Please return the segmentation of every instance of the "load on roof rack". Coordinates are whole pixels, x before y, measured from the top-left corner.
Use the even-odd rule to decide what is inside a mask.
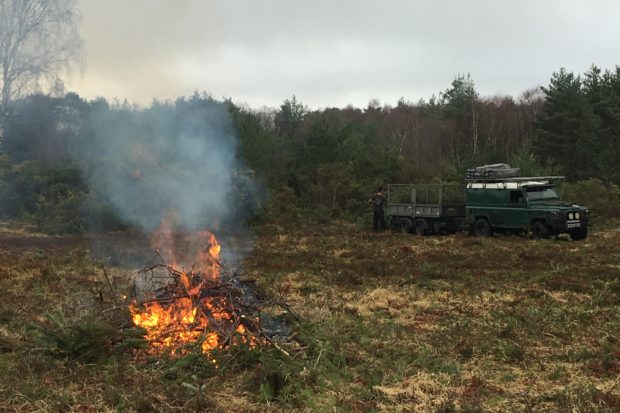
[[[520,168],[511,168],[509,164],[501,163],[496,164],[485,165],[474,168],[468,169],[466,173],[466,180],[468,184],[468,188],[481,187],[490,188],[489,184],[502,184],[498,187],[507,188],[506,183],[511,183],[514,188],[519,187],[541,185],[551,185],[556,181],[565,178],[562,176],[549,176],[523,177],[519,176],[520,172]],[[472,185],[473,183],[483,185]]]
[[[511,168],[509,164],[501,163],[493,164],[480,166],[475,168],[468,169],[466,172],[466,180],[479,179],[501,179],[518,177],[520,173],[520,168]]]

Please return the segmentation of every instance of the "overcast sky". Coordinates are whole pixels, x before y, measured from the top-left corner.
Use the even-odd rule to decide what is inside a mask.
[[[400,97],[414,102],[446,89],[456,74],[470,73],[480,94],[487,96],[498,94],[520,95],[524,90],[547,84],[552,73],[562,67],[581,74],[593,63],[607,69],[620,63],[620,0],[436,0],[432,1],[296,0],[78,0],[82,15],[81,32],[85,43],[86,65],[82,73],[73,73],[66,87],[88,98],[99,96],[126,98],[131,102],[149,104],[154,98],[171,99],[198,91],[206,91],[216,98],[228,97],[256,108],[267,106],[275,107],[293,95],[312,108],[353,105],[364,108],[373,97],[384,103],[395,104]]]

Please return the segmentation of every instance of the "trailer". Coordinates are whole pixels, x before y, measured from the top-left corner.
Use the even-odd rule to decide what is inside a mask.
[[[390,226],[399,229],[403,232],[413,232],[418,235],[422,235],[438,233],[452,233],[464,229],[466,212],[465,195],[465,186],[454,184],[389,184],[387,194],[388,215]]]

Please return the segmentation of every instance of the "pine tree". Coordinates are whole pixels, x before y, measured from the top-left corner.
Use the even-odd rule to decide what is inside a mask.
[[[585,92],[581,77],[568,72],[563,68],[553,74],[548,88],[543,88],[546,98],[542,111],[536,123],[536,132],[533,144],[536,154],[544,161],[552,160],[559,165],[569,179],[579,179],[592,176],[598,176],[599,170],[596,160],[597,135],[599,124],[599,118],[593,113],[592,106]]]
[[[441,98],[446,116],[455,122],[455,130],[452,131],[448,140],[448,150],[450,155],[460,168],[479,157],[481,150],[478,127],[479,123],[479,97],[475,89],[474,83],[469,74],[467,76],[461,75],[457,76],[453,81],[450,88],[446,90],[441,94]]]
[[[620,72],[617,68],[615,73],[607,70],[603,74],[600,68],[593,65],[585,75],[584,84],[584,89],[593,112],[599,121],[599,127],[591,149],[596,155],[596,162],[600,167],[600,177],[607,181],[620,181],[620,168],[617,161],[620,155],[620,76]]]

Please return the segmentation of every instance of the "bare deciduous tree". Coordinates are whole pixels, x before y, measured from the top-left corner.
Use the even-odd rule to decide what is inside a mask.
[[[81,41],[77,27],[78,15],[74,0],[0,0],[0,154],[2,150],[2,137],[11,100],[34,90],[40,90],[42,80],[51,85],[55,83],[63,72],[81,56]]]

